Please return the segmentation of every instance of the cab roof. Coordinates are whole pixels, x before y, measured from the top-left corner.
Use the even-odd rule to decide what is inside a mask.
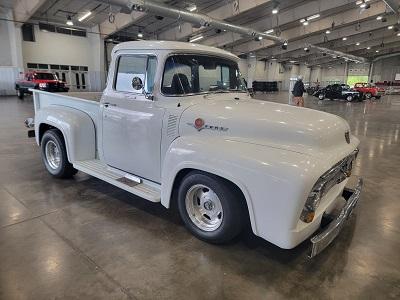
[[[227,51],[214,47],[207,46],[199,44],[183,42],[171,41],[145,40],[147,41],[135,41],[120,43],[114,47],[113,52],[114,53],[120,50],[167,50],[183,52],[191,52],[189,53],[198,52],[205,52],[230,58],[236,61],[239,59],[237,56]]]

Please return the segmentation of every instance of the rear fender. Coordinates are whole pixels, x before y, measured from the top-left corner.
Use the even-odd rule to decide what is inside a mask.
[[[66,145],[68,160],[72,163],[76,161],[95,159],[96,155],[96,136],[94,123],[90,116],[82,111],[73,108],[54,105],[42,108],[38,110],[35,116],[35,132],[37,145],[40,145],[43,134],[40,130],[41,126],[49,125],[60,130],[63,134]]]

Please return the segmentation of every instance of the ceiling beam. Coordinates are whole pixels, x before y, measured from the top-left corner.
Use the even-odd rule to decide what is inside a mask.
[[[289,41],[287,52],[298,49],[302,49],[306,43],[313,44],[319,44],[324,41],[324,37],[325,31],[329,29],[332,33],[327,37],[330,39],[335,39],[356,34],[365,29],[365,26],[358,29],[355,25],[359,22],[365,21],[372,23],[368,25],[373,30],[382,25],[375,20],[376,16],[385,13],[386,5],[382,2],[371,3],[371,8],[364,11],[360,16],[360,10],[357,8],[349,10],[311,22],[308,26],[304,26],[299,23],[299,26],[282,31],[282,36]],[[261,52],[265,55],[276,55],[282,53],[282,49],[272,44],[271,42],[262,40],[261,42],[252,41],[229,48],[233,52],[239,54],[259,51],[265,49]],[[389,16],[387,24],[394,24],[397,20],[393,21],[395,16]],[[335,22],[335,28],[332,30],[332,23]],[[298,38],[303,36],[307,36],[304,38]],[[208,44],[206,40],[204,44]]]
[[[28,21],[34,14],[39,8],[41,6],[47,1],[45,0],[16,0],[13,6],[13,10],[14,20],[16,22],[16,26],[22,26],[23,23]]]
[[[265,6],[270,3],[274,0],[238,0],[236,1],[230,1],[218,8],[214,10],[207,13],[207,17],[208,16],[215,19],[224,20],[234,17],[249,11],[255,8],[265,7]],[[192,26],[194,25],[190,23],[184,22],[179,25],[161,32],[157,35],[160,40],[187,40],[191,36],[199,33],[207,29],[199,27]]]
[[[258,20],[247,23],[245,25],[260,31],[265,31],[271,29],[275,29],[291,27],[299,27],[300,23],[298,23],[294,26],[293,22],[299,22],[300,19],[308,17],[312,15],[319,14],[323,15],[340,8],[347,8],[353,5],[355,6],[354,1],[346,0],[316,0],[314,1],[304,1],[299,4],[297,3],[284,10],[281,10],[277,16],[267,16]],[[225,47],[230,48],[230,44],[235,44],[242,41],[247,43],[247,40],[243,39],[243,35],[233,34],[227,31],[227,33],[214,36],[203,41],[203,44],[218,47]],[[286,28],[280,35],[288,40],[291,37],[284,34],[287,30]],[[267,47],[273,44],[266,41],[262,41]],[[299,36],[298,30],[295,36]],[[300,34],[305,34],[302,31]],[[313,20],[310,25],[314,23]]]

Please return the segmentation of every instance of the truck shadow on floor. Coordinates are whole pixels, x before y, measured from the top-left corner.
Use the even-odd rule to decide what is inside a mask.
[[[327,273],[329,277],[335,276],[342,271],[347,263],[347,253],[352,241],[357,217],[355,213],[339,235],[330,246],[316,257],[312,259],[308,259],[309,248],[311,244],[308,239],[293,249],[287,250],[278,247],[253,234],[250,226],[246,226],[242,233],[226,246],[215,246],[218,247],[243,247],[246,251],[250,251],[255,255],[264,257],[264,259],[273,260],[282,265],[286,265],[294,267],[299,267],[307,272],[321,271],[321,267],[332,271]],[[153,203],[124,191],[103,182],[94,178],[90,178],[89,180],[85,180],[85,185],[89,188],[93,189],[98,192],[106,194],[111,198],[127,205],[132,208],[136,209],[143,213],[152,215],[152,216],[165,222],[184,227],[184,225],[179,216],[176,209],[167,209],[159,203]],[[119,205],[115,202],[114,205]],[[188,236],[191,233],[187,232]]]

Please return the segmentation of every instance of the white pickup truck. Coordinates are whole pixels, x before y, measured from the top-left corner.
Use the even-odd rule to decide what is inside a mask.
[[[238,69],[238,57],[223,50],[196,44],[159,41],[139,41],[119,44],[114,48],[106,88],[102,94],[85,93],[54,94],[33,89],[35,110],[34,129],[30,133],[36,137],[46,169],[56,177],[71,177],[79,170],[153,202],[159,202],[167,208],[176,205],[187,228],[198,238],[215,243],[227,242],[240,233],[246,222],[250,222],[253,233],[282,248],[291,249],[311,236],[311,258],[323,250],[337,235],[359,199],[362,185],[361,178],[353,191],[345,187],[357,154],[359,141],[349,133],[349,125],[340,117],[319,111],[251,99],[245,88]],[[325,219],[332,220],[324,229],[319,228]],[[338,205],[342,205],[337,215],[332,215]]]

